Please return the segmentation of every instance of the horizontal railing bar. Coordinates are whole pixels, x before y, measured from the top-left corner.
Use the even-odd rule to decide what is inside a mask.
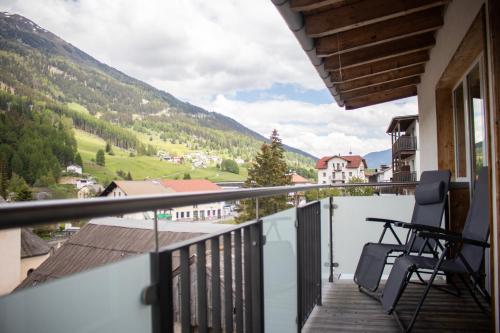
[[[11,228],[54,223],[75,219],[85,219],[118,215],[162,209],[167,209],[198,204],[271,196],[315,189],[360,187],[373,186],[412,186],[418,183],[399,182],[387,183],[367,183],[310,185],[251,188],[227,190],[216,192],[211,191],[199,192],[174,193],[170,194],[122,197],[118,198],[107,198],[50,200],[22,202],[0,205],[0,230]]]
[[[199,236],[182,241],[160,248],[159,252],[170,251],[174,251],[186,247],[194,245],[198,243],[213,239],[225,235],[223,234],[231,233],[234,231],[239,230],[252,225],[260,222],[260,220],[254,220],[238,224],[233,227],[228,228],[222,231],[217,232]]]

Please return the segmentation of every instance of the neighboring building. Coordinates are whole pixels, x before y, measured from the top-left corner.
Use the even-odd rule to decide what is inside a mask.
[[[28,228],[21,228],[21,267],[20,282],[26,278],[29,274],[37,268],[50,256],[51,248],[47,242],[34,233]]]
[[[226,218],[230,212],[225,206],[225,202],[216,202],[214,203],[204,204],[173,208],[170,212],[170,217],[165,217],[175,221],[191,221],[218,220]],[[163,185],[177,193],[189,192],[222,191],[223,189],[216,184],[204,179],[194,179],[190,180],[163,180],[161,181]]]
[[[83,188],[85,186],[89,185],[96,184],[96,181],[93,179],[80,179],[76,180],[76,188],[79,189]]]
[[[338,155],[336,156],[326,156],[317,161],[316,168],[318,171],[318,184],[337,184],[348,183],[351,178],[358,178],[366,182],[365,170],[367,166],[366,162],[363,157],[356,155],[352,155],[342,156]]]
[[[293,185],[301,185],[312,184],[311,181],[295,173],[294,172],[291,176],[291,181]]]
[[[420,172],[420,164],[419,141],[418,135],[419,129],[418,115],[413,115],[407,116],[396,117],[392,119],[386,132],[391,136],[392,152],[393,182],[418,181]]]
[[[177,180],[145,181],[114,181],[102,192],[100,196],[115,197],[121,197],[133,195],[147,195],[173,193],[211,191],[222,191],[221,187],[207,180],[191,179],[193,180]],[[159,219],[175,221],[194,221],[217,220],[224,219],[230,214],[230,210],[225,207],[225,202],[216,202],[214,203],[195,205],[162,210],[157,211]],[[152,219],[154,216],[153,212],[144,212],[142,213],[126,215],[127,218],[140,219]]]
[[[67,165],[66,171],[70,173],[73,173],[81,175],[83,171],[81,166],[73,164],[68,166]]]
[[[77,192],[77,196],[79,199],[83,199],[98,196],[103,190],[102,186],[98,184],[89,184],[84,186]]]
[[[121,197],[132,196],[151,195],[172,193],[172,190],[163,186],[161,182],[153,180],[139,181],[121,181],[118,180],[114,181],[104,189],[100,195],[102,197]],[[145,212],[129,214],[122,216],[127,218],[144,220],[145,219],[154,219],[154,212],[150,211]]]
[[[376,169],[372,172],[365,172],[366,177],[367,177],[369,182],[374,183],[388,182],[392,181],[393,176],[392,167],[385,165],[380,165],[380,167]]]

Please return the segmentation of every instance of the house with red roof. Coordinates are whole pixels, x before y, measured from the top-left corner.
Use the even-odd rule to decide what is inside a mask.
[[[348,155],[344,156],[338,155],[333,156],[327,156],[323,157],[317,161],[316,166],[318,174],[318,184],[337,184],[348,183],[353,178],[359,178],[365,183],[367,180],[365,173],[367,166],[365,159],[358,155]]]

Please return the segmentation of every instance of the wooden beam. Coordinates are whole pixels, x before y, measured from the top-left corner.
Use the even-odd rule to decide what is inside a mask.
[[[387,102],[395,100],[409,97],[417,95],[417,90],[416,86],[407,86],[398,88],[377,93],[345,101],[345,106],[347,110],[351,110],[376,104]]]
[[[361,48],[416,35],[422,33],[436,30],[443,25],[442,7],[436,7],[423,11],[414,13],[385,21],[380,22],[350,30],[341,32],[324,37],[318,38],[315,45],[317,54],[321,56],[329,56],[341,53],[357,50]]]
[[[381,92],[386,90],[390,90],[406,86],[416,85],[420,83],[420,77],[418,76],[411,77],[400,79],[379,84],[361,88],[345,92],[340,94],[341,100],[351,100],[359,97]]]
[[[347,68],[347,69],[332,71],[331,76],[332,81],[336,83],[344,82],[366,77],[412,66],[419,64],[423,64],[429,60],[428,50],[423,50],[417,52],[394,57],[354,67]]]
[[[372,76],[350,81],[334,85],[340,93],[349,91],[365,87],[381,84],[387,82],[409,77],[418,76],[425,71],[425,65],[415,65],[415,66],[399,69],[392,71]]]
[[[432,31],[427,33],[409,37],[403,39],[380,44],[373,46],[364,48],[360,50],[354,51],[325,58],[324,63],[326,71],[330,71],[358,66],[379,60],[391,58],[395,56],[408,54],[418,51],[430,49],[436,43]]]
[[[449,0],[394,0],[390,1],[384,0],[364,0],[336,8],[330,9],[322,12],[306,15],[305,20],[306,33],[311,37],[321,37],[343,31],[409,14],[445,4]]]
[[[345,4],[347,0],[291,0],[290,2],[290,6],[292,10],[297,12],[302,11],[307,11],[319,9],[326,6],[339,5]]]

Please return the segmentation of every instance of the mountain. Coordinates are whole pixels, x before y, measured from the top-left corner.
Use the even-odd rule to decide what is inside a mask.
[[[365,155],[364,158],[366,161],[368,165],[368,167],[374,169],[374,168],[378,168],[381,164],[390,165],[391,165],[392,151],[391,149],[386,149],[388,150],[384,150],[375,152],[371,152]]]
[[[128,136],[149,136],[150,140],[159,136],[163,142],[184,145],[193,151],[200,150],[215,153],[221,157],[251,159],[266,138],[231,118],[215,112],[210,112],[194,105],[182,101],[170,94],[155,88],[146,83],[131,77],[101,62],[26,18],[16,14],[0,13],[0,89],[21,96],[28,96],[37,101],[55,102],[61,105],[73,104],[81,107],[85,114],[60,110],[64,115],[72,118],[76,128],[87,130],[87,124],[92,123],[97,126],[110,128],[109,124],[129,130]],[[306,166],[312,166],[317,157],[295,148],[286,146],[288,160]],[[123,148],[135,148],[136,140],[129,140]],[[92,133],[100,136],[107,131],[93,130]],[[121,145],[123,140],[114,140],[114,144]]]

